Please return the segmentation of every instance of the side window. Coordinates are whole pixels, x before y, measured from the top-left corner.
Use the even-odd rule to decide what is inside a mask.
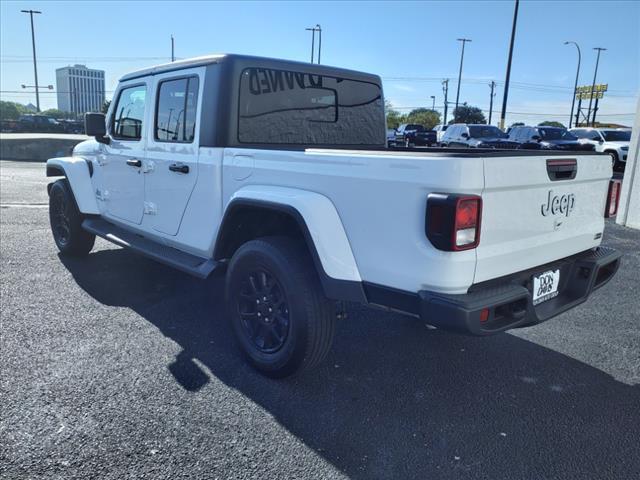
[[[240,76],[237,138],[239,143],[289,144],[306,145],[375,145],[384,141],[384,108],[381,89],[378,84],[365,81],[306,72],[261,68],[245,68]]]
[[[160,82],[158,91],[154,132],[154,138],[159,141],[170,142],[188,143],[193,142],[195,135],[196,114],[199,82],[198,77],[189,77]]]
[[[114,111],[112,123],[112,134],[114,138],[129,140],[141,140],[145,107],[146,89],[146,85],[137,85],[121,90],[116,107]]]
[[[518,127],[514,127],[509,133],[509,139],[512,140],[516,141],[520,141],[521,137],[521,133],[519,128]]]
[[[572,130],[571,133],[573,133],[576,137],[581,138],[586,138],[585,133],[585,131],[581,129],[577,129],[579,130]]]

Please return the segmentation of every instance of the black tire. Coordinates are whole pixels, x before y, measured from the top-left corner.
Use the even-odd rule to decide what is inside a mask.
[[[612,167],[614,171],[619,171],[621,168],[621,166],[617,152],[613,151],[609,151],[605,152],[608,153],[612,158]]]
[[[308,253],[300,242],[286,237],[265,237],[247,242],[238,249],[231,259],[226,276],[226,303],[233,329],[242,350],[251,364],[264,375],[276,378],[282,378],[316,366],[325,358],[331,347],[336,319],[335,304],[324,297],[319,279]]]
[[[73,256],[85,256],[92,250],[96,236],[84,230],[81,226],[84,217],[79,211],[72,192],[66,179],[61,179],[53,183],[49,192],[49,216],[51,229],[55,243],[61,253]]]

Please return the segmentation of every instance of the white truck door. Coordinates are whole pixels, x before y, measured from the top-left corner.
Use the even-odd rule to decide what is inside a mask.
[[[191,69],[157,75],[154,79],[154,113],[147,146],[147,172],[145,186],[145,207],[150,215],[148,219],[150,229],[173,236],[177,234],[186,208],[198,176],[199,115],[200,89],[203,82],[204,69]]]
[[[147,94],[148,90],[147,81],[136,79],[121,85],[117,95],[116,105],[109,123],[110,144],[105,146],[105,157],[101,163],[104,181],[104,189],[100,194],[106,203],[106,216],[115,218],[136,224],[140,224],[143,216],[144,202],[144,182],[143,165],[145,157],[145,130],[149,99]]]

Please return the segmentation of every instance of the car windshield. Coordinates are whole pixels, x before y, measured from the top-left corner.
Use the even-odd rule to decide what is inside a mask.
[[[470,137],[475,138],[505,138],[508,136],[498,128],[494,126],[485,126],[479,125],[477,126],[469,126]]]
[[[577,140],[577,137],[570,132],[565,129],[559,128],[539,128],[540,136],[545,140]]]
[[[606,141],[630,141],[631,131],[617,130],[606,130],[602,132]]]

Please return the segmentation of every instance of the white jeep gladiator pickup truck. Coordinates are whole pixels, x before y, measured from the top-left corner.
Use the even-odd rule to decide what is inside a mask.
[[[96,235],[202,279],[216,272],[225,273],[227,312],[242,351],[256,368],[268,376],[281,377],[318,364],[328,352],[342,301],[360,302],[410,314],[433,326],[482,336],[542,322],[586,300],[590,293],[610,280],[619,266],[620,253],[600,246],[606,216],[616,213],[619,184],[610,183],[612,168],[598,153],[436,149],[387,149],[383,94],[379,76],[319,65],[237,55],[216,55],[180,61],[135,72],[122,77],[107,114],[86,114],[85,131],[94,138],[77,145],[71,157],[48,159],[47,176],[64,177],[49,185],[50,219],[54,240],[62,254],[88,255]]]

